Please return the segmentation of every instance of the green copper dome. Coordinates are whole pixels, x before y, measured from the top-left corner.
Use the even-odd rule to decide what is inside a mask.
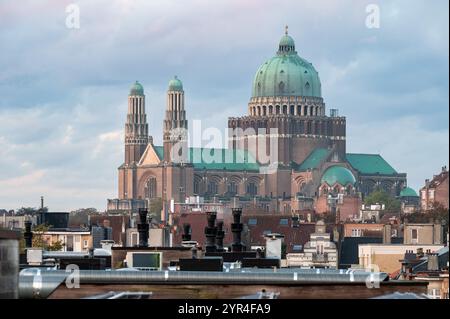
[[[341,185],[346,186],[349,184],[353,185],[357,182],[352,172],[348,169],[344,167],[340,166],[332,166],[327,169],[323,175],[321,181],[322,183],[326,182],[329,186],[332,186],[338,183]]]
[[[137,81],[133,84],[133,85],[130,90],[130,96],[137,95],[143,96],[144,94],[144,90],[142,85]]]
[[[293,39],[288,35],[286,30],[286,34],[281,39],[279,43],[279,49],[276,56],[273,57],[260,66],[255,75],[252,90],[252,97],[296,96],[315,97],[321,97],[321,84],[319,76],[312,64],[299,56],[295,50],[295,44]]]
[[[169,81],[169,91],[183,91],[183,87],[182,83],[175,75],[173,79]]]
[[[409,187],[406,187],[402,189],[400,193],[400,197],[418,197],[418,196],[415,190]]]
[[[294,48],[295,50],[295,43],[293,39],[293,38],[286,34],[281,38],[279,45],[280,47],[283,46],[289,46]]]

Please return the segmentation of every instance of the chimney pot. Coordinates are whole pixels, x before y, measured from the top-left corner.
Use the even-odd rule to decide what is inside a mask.
[[[149,227],[149,225],[147,221],[147,213],[148,213],[147,209],[140,208],[139,211],[139,218],[140,220],[137,226],[138,231],[139,235],[139,247],[148,247]]]

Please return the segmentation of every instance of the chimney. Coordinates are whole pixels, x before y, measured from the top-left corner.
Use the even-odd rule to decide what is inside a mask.
[[[423,248],[418,248],[417,251],[417,256],[418,258],[422,258],[424,255]]]
[[[233,252],[239,252],[243,251],[243,246],[241,242],[241,235],[243,228],[243,223],[242,225],[240,218],[241,220],[242,209],[238,208],[233,208],[232,210],[233,218],[233,222],[231,225],[231,230],[233,234],[233,238],[232,249]]]
[[[143,208],[139,208],[139,218],[140,220],[137,226],[138,231],[139,235],[139,247],[148,247],[149,227],[149,225],[147,221],[147,209]]]
[[[225,234],[225,233],[223,230],[223,221],[218,221],[217,224],[217,231],[215,241],[217,251],[222,252],[224,251],[223,246],[223,241]]]
[[[205,228],[205,234],[206,238],[205,251],[208,252],[215,252],[217,251],[215,243],[215,239],[217,232],[217,227],[215,226],[216,216],[217,218],[216,212],[207,212],[207,225]]]
[[[44,197],[42,196],[40,197],[41,201],[41,209],[45,208],[44,207]]]
[[[389,224],[385,224],[383,228],[383,244],[391,244],[391,227],[393,227]]]
[[[32,246],[32,241],[33,235],[31,229],[32,223],[30,220],[26,220],[28,221],[25,221],[25,233],[24,231],[25,247],[27,248],[31,248]]]
[[[428,256],[427,270],[430,271],[439,271],[439,265],[438,254],[436,253],[429,253]]]

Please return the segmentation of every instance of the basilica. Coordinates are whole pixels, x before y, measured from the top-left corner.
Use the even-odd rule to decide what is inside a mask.
[[[251,94],[246,115],[228,118],[228,148],[205,149],[189,147],[186,135],[188,124],[186,113],[190,111],[181,80],[176,77],[169,81],[163,129],[163,145],[155,145],[148,129],[144,88],[139,82],[133,83],[128,96],[128,111],[125,124],[124,161],[118,169],[118,198],[108,200],[108,210],[132,210],[149,205],[150,201],[159,198],[166,204],[170,201],[181,203],[192,197],[201,198],[206,202],[210,201],[226,203],[250,203],[254,209],[275,213],[293,213],[306,209],[311,209],[318,213],[326,213],[333,209],[340,213],[340,218],[344,219],[359,210],[362,198],[376,189],[381,189],[397,197],[406,185],[406,174],[399,173],[378,154],[358,154],[346,152],[346,118],[339,115],[338,109],[331,109],[327,112],[318,72],[311,63],[298,55],[293,38],[286,31],[279,42],[275,55],[262,64],[256,71],[251,88]]]

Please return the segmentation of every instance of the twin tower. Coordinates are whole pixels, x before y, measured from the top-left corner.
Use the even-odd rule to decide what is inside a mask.
[[[169,83],[167,95],[167,103],[165,117],[163,124],[164,158],[164,162],[167,164],[171,163],[173,158],[186,156],[188,154],[182,154],[182,148],[177,146],[182,146],[187,147],[187,135],[188,123],[186,117],[184,92],[182,82],[175,76]],[[125,128],[125,165],[135,165],[139,162],[146,149],[148,144],[153,144],[153,139],[149,135],[145,109],[145,98],[143,86],[136,80],[130,91],[128,98],[128,110]],[[179,154],[172,154],[173,149],[179,150]]]

